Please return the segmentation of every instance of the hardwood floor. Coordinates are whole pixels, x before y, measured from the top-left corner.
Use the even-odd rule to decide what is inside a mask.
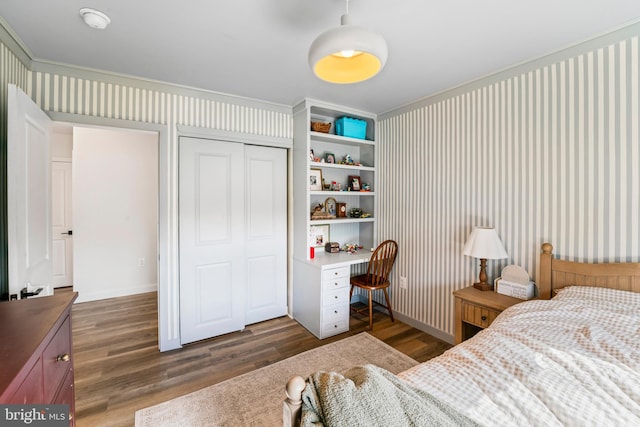
[[[157,346],[157,293],[148,293],[133,296],[77,304],[73,306],[73,341],[75,372],[76,418],[78,427],[115,426],[133,426],[136,410],[168,400],[284,359],[301,352],[365,331],[368,323],[351,317],[350,332],[320,341],[296,322],[287,316],[248,326],[244,330],[188,345],[179,350],[160,353]],[[398,321],[392,323],[386,314],[376,313],[372,335],[421,362],[438,355],[452,346],[429,335]]]

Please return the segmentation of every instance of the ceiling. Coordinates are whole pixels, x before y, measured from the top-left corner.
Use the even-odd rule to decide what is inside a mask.
[[[36,59],[102,70],[292,106],[306,96],[375,113],[382,113],[416,100],[530,59],[537,58],[638,20],[640,16],[640,0],[539,0],[535,1],[493,0],[350,0],[349,7],[351,22],[382,33],[389,47],[389,59],[383,71],[371,80],[353,85],[334,85],[321,81],[314,76],[307,63],[308,48],[316,36],[339,23],[345,8],[345,0],[64,0],[1,0],[0,14]],[[78,14],[81,7],[91,7],[106,13],[111,19],[111,25],[103,32],[86,27]]]

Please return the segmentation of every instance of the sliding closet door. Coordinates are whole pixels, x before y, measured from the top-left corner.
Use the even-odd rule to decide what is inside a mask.
[[[251,146],[247,145],[245,150],[246,192],[246,221],[247,281],[246,324],[250,324],[287,314],[286,256],[287,250],[287,204],[286,183],[287,169],[285,149]]]
[[[246,286],[245,227],[244,144],[180,137],[179,190],[180,272],[180,316],[181,340],[183,344],[242,329],[245,324],[245,294]]]

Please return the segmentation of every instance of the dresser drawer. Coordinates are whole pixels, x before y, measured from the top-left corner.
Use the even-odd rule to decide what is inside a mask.
[[[348,306],[349,292],[349,288],[342,288],[334,292],[329,292],[323,293],[323,299],[322,303],[323,307],[338,305]]]
[[[344,288],[348,288],[350,284],[350,277],[342,277],[340,278],[334,278],[323,281],[323,294],[325,293],[332,292],[336,290]]]
[[[63,380],[67,375],[71,369],[72,365],[71,354],[70,319],[67,317],[50,341],[43,353],[42,359],[44,376],[44,397],[46,402],[52,402],[57,393]]]
[[[22,383],[8,402],[4,402],[2,403],[17,404],[23,404],[43,401],[42,376],[42,368],[41,361],[39,358],[31,369]]]
[[[462,302],[462,321],[484,328],[488,327],[495,319],[500,313],[500,311],[493,310],[488,308],[466,302]]]
[[[349,278],[350,274],[350,269],[347,265],[346,267],[342,267],[323,270],[322,273],[322,281],[324,282],[328,280],[345,277]]]

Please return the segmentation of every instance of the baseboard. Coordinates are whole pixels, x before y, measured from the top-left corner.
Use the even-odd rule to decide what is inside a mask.
[[[395,311],[393,312],[395,318],[411,326],[437,338],[450,344],[455,346],[455,337],[440,330]],[[362,295],[354,295],[351,301],[351,303],[359,302],[366,305],[368,302],[366,296]],[[386,309],[374,305],[374,309],[385,312],[386,314]]]
[[[124,288],[114,288],[98,291],[87,292],[80,289],[73,288],[78,292],[78,298],[75,303],[79,303],[93,301],[111,298],[121,297],[151,292],[157,292],[158,288],[157,284],[148,284],[144,285],[131,286]]]
[[[454,336],[428,325],[418,321],[400,313],[394,312],[394,317],[402,322],[407,324],[426,333],[435,337],[452,345],[455,345],[455,340]]]

